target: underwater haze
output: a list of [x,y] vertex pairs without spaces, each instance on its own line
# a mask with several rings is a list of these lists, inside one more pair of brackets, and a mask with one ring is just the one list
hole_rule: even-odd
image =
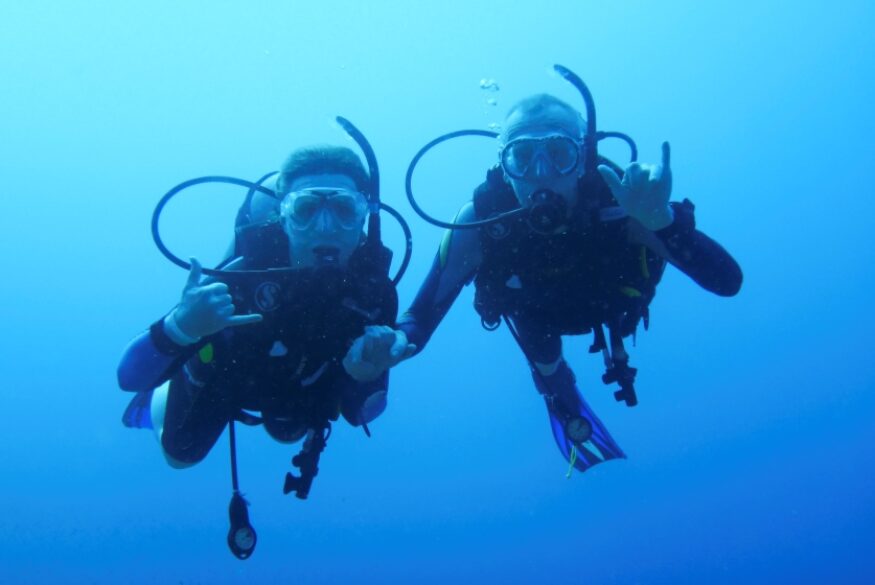
[[[3,216],[0,245],[6,268],[0,293],[0,394],[4,413],[0,449],[0,583],[130,584],[331,583],[618,583],[875,583],[875,361],[872,356],[875,189],[872,179],[875,127],[875,6],[862,0],[741,2],[545,0],[539,2],[281,1],[7,2],[0,4],[0,172]],[[115,370],[126,343],[177,303],[187,274],[156,251],[149,229],[152,210],[164,192],[190,177],[226,175],[253,180],[278,167],[292,149],[319,141],[354,146],[333,119],[349,118],[370,140],[380,161],[383,199],[403,213],[413,227],[414,259],[399,289],[402,309],[411,302],[434,257],[443,232],[416,217],[404,196],[404,174],[411,157],[429,140],[452,129],[496,127],[515,100],[547,92],[583,109],[579,94],[550,70],[558,62],[582,76],[594,94],[600,129],[624,131],[636,139],[642,162],[658,162],[662,140],[671,141],[675,199],[695,202],[697,224],[739,260],[746,279],[739,295],[726,299],[710,294],[669,266],[651,308],[651,326],[630,350],[641,404],[627,409],[601,381],[602,361],[587,352],[591,337],[569,338],[564,351],[586,399],[629,457],[565,478],[567,464],[558,453],[524,359],[505,327],[484,332],[466,287],[423,353],[393,370],[388,411],[371,425],[372,438],[342,422],[336,424],[308,501],[282,495],[282,480],[298,447],[277,444],[260,428],[237,427],[240,480],[259,539],[253,558],[241,563],[226,548],[230,479],[226,436],[203,463],[181,472],[167,466],[151,431],[125,429],[119,419],[131,395],[118,389]],[[215,264],[226,250],[245,189],[218,185],[189,190],[167,207],[161,229],[175,253]],[[441,146],[424,160],[414,185],[424,207],[449,220],[496,160],[495,142],[468,137]],[[401,258],[402,232],[386,220],[386,240]],[[629,155],[623,144],[605,144],[605,153],[623,163]]]

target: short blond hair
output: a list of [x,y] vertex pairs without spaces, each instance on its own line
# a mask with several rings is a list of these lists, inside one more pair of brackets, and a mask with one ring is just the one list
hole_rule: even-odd
[[[531,118],[547,116],[549,112],[558,110],[568,115],[570,119],[574,120],[578,137],[583,137],[586,131],[586,121],[581,113],[565,102],[549,94],[543,93],[527,97],[515,103],[508,112],[505,118],[505,122],[515,115],[519,115]],[[508,126],[506,122],[499,138],[502,143],[506,143],[508,138]]]

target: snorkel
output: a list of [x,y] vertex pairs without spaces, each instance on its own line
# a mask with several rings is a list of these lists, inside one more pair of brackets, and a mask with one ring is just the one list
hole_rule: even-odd
[[[471,129],[447,133],[429,142],[416,153],[407,169],[405,184],[408,200],[415,211],[423,220],[436,226],[449,229],[469,229],[485,227],[517,218],[523,219],[534,232],[545,234],[552,233],[559,226],[566,216],[567,209],[564,199],[554,192],[543,190],[533,193],[530,199],[530,205],[502,213],[487,219],[463,223],[441,221],[429,215],[417,202],[412,190],[412,179],[417,165],[422,157],[437,145],[452,139],[465,136],[481,136],[495,139],[500,135],[492,131]],[[583,153],[584,177],[598,176],[596,170],[599,163],[597,145],[600,140],[607,138],[620,138],[629,145],[631,152],[631,161],[637,160],[637,149],[635,143],[628,135],[618,132],[597,132],[595,105],[590,91],[581,78],[564,66],[556,64],[552,69],[574,86],[580,94],[584,102],[586,111],[586,129],[583,136]]]
[[[399,212],[380,200],[379,170],[374,150],[364,136],[349,120],[339,116],[335,119],[343,129],[358,145],[365,157],[368,167],[369,179],[365,194],[368,201],[368,231],[365,246],[368,252],[368,261],[387,274],[392,255],[390,250],[382,245],[380,211],[385,211],[400,224],[405,238],[405,255],[392,281],[396,286],[405,273],[412,255],[412,234],[408,225]],[[159,230],[160,217],[167,203],[182,191],[195,186],[210,183],[224,183],[248,188],[250,196],[257,192],[268,196],[280,203],[283,196],[263,184],[279,173],[275,171],[264,175],[255,182],[228,176],[206,176],[188,180],[172,188],[157,203],[152,216],[151,229],[153,240],[161,253],[173,263],[187,270],[191,270],[191,265],[171,252],[164,243]],[[230,270],[220,269],[231,259],[227,259],[215,269],[203,268],[203,273],[212,276],[272,273],[295,270],[290,267],[282,267],[262,269]],[[237,234],[253,230],[263,234],[264,244],[272,237],[280,237],[278,219],[239,227]],[[257,238],[256,243],[262,242]]]

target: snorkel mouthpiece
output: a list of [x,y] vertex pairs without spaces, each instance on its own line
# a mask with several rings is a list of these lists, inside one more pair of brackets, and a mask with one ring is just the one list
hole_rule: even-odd
[[531,204],[526,219],[528,225],[534,232],[545,235],[555,232],[564,222],[568,212],[568,207],[564,198],[554,191],[543,189],[533,193],[530,197]]
[[340,252],[338,248],[327,246],[318,246],[313,249],[314,263],[316,267],[324,267],[337,266],[339,263],[339,256]]

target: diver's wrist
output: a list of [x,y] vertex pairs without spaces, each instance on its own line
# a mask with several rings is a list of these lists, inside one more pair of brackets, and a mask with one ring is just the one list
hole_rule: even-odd
[[672,225],[675,219],[673,210],[670,206],[666,206],[664,209],[650,214],[643,223],[646,228],[654,232],[664,229]]
[[176,320],[175,315],[175,311],[171,311],[163,320],[163,329],[168,338],[175,343],[181,346],[185,346],[192,345],[200,341],[201,337],[194,337],[189,335],[182,330]]

